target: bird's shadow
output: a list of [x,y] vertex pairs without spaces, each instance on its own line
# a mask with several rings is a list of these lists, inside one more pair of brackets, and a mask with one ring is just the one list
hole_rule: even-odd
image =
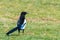
[[21,34],[10,34],[12,35],[8,35],[11,36],[19,36]]

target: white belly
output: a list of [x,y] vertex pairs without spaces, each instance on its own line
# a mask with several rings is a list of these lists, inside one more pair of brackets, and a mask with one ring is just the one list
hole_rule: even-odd
[[25,19],[23,24],[21,25],[21,29],[25,29],[26,25],[26,19]]

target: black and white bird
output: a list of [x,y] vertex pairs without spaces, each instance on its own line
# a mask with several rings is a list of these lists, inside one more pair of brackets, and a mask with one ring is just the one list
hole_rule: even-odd
[[17,30],[18,30],[18,32],[19,34],[21,29],[24,34],[24,30],[26,25],[26,21],[25,17],[27,13],[28,12],[21,12],[21,14],[19,18],[17,23],[17,27],[13,28],[13,29],[6,33],[6,35],[8,35],[12,33]]

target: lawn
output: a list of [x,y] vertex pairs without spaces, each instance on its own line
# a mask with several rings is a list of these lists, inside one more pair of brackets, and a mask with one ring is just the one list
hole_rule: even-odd
[[[60,0],[0,0],[0,40],[60,40]],[[13,32],[11,36],[6,36],[6,32],[7,32],[13,28],[16,27],[16,24],[21,12],[24,11],[28,12],[27,16],[26,14],[27,24],[25,29],[25,33],[23,35],[21,32],[19,36],[18,33],[16,30],[14,33]]]

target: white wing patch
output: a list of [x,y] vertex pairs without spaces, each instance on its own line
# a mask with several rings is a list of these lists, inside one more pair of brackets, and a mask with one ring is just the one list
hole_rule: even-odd
[[21,29],[25,29],[26,23],[26,19],[25,19],[23,24],[21,25]]

